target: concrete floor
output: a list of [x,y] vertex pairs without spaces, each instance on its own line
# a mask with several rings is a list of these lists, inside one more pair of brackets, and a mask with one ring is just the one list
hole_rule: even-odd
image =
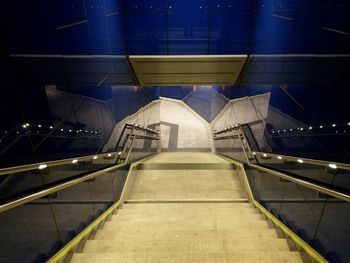
[[154,157],[146,161],[146,163],[229,163],[228,161],[216,155],[211,153],[189,152],[166,152],[157,155]]
[[[117,210],[115,214],[105,223],[103,229],[98,230],[86,243],[69,256],[67,261],[74,262],[210,262],[308,262],[308,257],[296,250],[295,246],[282,237],[276,230],[245,198],[236,172],[227,168],[227,162],[219,157],[208,153],[163,153],[147,161],[149,163],[159,163],[160,170],[138,170],[132,177],[129,194],[122,208]],[[224,164],[225,169],[219,170],[204,169],[197,163],[209,163]],[[195,164],[189,169],[164,169],[169,163],[173,164],[190,163]]]

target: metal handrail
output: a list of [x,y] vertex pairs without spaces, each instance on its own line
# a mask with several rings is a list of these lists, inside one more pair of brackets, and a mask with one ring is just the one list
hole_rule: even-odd
[[[39,169],[40,165],[45,165],[45,168],[51,167],[59,165],[68,164],[72,163],[72,161],[82,161],[91,160],[97,157],[98,158],[103,158],[107,157],[109,158],[113,158],[116,153],[113,151],[97,154],[63,159],[51,161],[45,161],[32,164],[29,164],[18,166],[3,168],[0,169],[0,176],[5,175],[33,170]],[[156,135],[159,135],[159,132],[145,127],[134,125],[126,124],[126,126],[132,128],[133,126],[134,130],[138,130],[142,131]],[[144,139],[146,139],[146,134],[145,136],[144,134]],[[138,139],[143,139],[140,137],[138,137]],[[156,139],[159,137],[153,137]],[[147,136],[147,137],[151,137],[152,136]]]
[[17,199],[8,202],[4,204],[0,205],[0,213],[1,213],[24,204],[40,198],[59,191],[73,186],[88,180],[110,172],[112,172],[122,167],[127,165],[136,137],[137,136],[130,136],[131,143],[128,150],[124,149],[123,148],[123,152],[127,152],[127,156],[122,164],[116,164],[107,168],[102,169],[88,174],[79,178],[71,180],[49,188],[41,190],[35,193],[26,195]]
[[238,135],[236,134],[232,135],[218,137],[214,137],[214,140],[220,140],[233,139],[237,139],[238,137]]
[[106,152],[106,153],[91,155],[76,157],[51,161],[42,162],[38,163],[24,165],[12,167],[4,168],[0,169],[0,176],[2,175],[6,175],[21,172],[27,171],[34,170],[38,169],[40,165],[46,165],[46,167],[51,167],[59,165],[67,164],[72,163],[73,160],[84,161],[93,159],[95,156],[100,157],[111,157],[116,154],[114,153],[116,152]]
[[305,163],[322,166],[329,167],[330,165],[336,169],[350,170],[350,165],[348,164],[335,162],[320,160],[293,156],[278,154],[266,152],[262,152],[254,151],[251,153],[254,155],[260,155],[264,157],[270,157],[268,156],[276,157],[276,159],[280,159],[292,161],[300,162],[301,159],[303,163]]
[[[248,148],[251,154],[256,155],[261,155],[264,157],[273,156],[280,160],[286,160],[299,162],[328,167],[332,168],[333,169],[337,169],[350,170],[350,164],[336,162],[320,160],[308,158],[286,155],[278,154],[266,152],[252,151],[250,148],[248,143]],[[246,140],[247,140],[242,128],[239,124],[239,128],[241,135],[243,135]]]
[[329,188],[325,187],[309,182],[305,180],[299,179],[274,170],[272,170],[268,168],[260,166],[261,165],[251,164],[249,161],[248,166],[249,166],[258,170],[264,172],[268,173],[298,184],[317,191],[334,197],[343,200],[347,202],[350,202],[350,195],[333,190]]
[[32,194],[27,195],[17,199],[4,204],[0,205],[0,213],[4,212],[11,209],[24,204],[48,195],[59,191],[73,186],[78,184],[106,173],[114,171],[126,165],[126,161],[124,164],[116,165],[97,171],[84,176],[80,178],[74,179],[64,183],[45,189],[42,190]]
[[[305,180],[299,179],[281,172],[276,171],[272,169],[261,166],[260,165],[251,163],[247,152],[244,146],[244,144],[243,140],[247,141],[243,132],[241,128],[241,134],[239,134],[243,136],[238,136],[246,159],[247,165],[260,171],[273,175],[295,183],[328,195],[342,200],[348,202],[350,202],[350,195],[336,191],[331,189]],[[253,152],[250,153],[253,154]]]
[[[252,151],[248,144],[249,151],[254,155],[261,155],[264,157],[269,156],[273,156],[279,159],[281,158],[285,160],[295,161],[297,162],[301,160],[304,164],[305,163],[322,166],[327,167],[329,167],[333,169],[337,169],[350,170],[350,164],[321,160],[300,157],[287,155],[278,154],[266,152]],[[223,140],[225,139],[224,135],[223,137],[215,137],[219,134],[227,133],[228,132],[238,130],[245,137],[241,124],[236,124],[235,126],[231,126],[221,130],[213,132],[214,136],[214,140]],[[233,136],[235,135],[230,135],[232,136],[227,136],[227,139],[231,139],[229,137]]]

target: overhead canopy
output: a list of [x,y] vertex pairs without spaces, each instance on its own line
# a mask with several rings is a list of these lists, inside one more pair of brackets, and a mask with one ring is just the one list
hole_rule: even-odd
[[246,55],[184,55],[162,56],[153,56],[131,55],[129,59],[138,81],[143,86],[168,86],[191,85],[199,84],[200,85],[229,85],[235,83],[243,67],[247,57]]

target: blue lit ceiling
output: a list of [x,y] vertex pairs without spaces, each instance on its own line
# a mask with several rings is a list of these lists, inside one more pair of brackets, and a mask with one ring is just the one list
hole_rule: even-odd
[[324,53],[348,53],[350,46],[350,20],[347,16],[350,12],[350,2],[346,0],[243,0],[239,1],[235,0],[123,0],[14,0],[6,2],[7,8],[3,8],[5,23],[7,47],[10,53],[33,54],[97,55],[156,54],[253,54],[260,53],[264,54],[289,53],[303,54]]
[[[23,54],[36,56],[18,57],[14,59],[16,65],[20,65],[19,69],[31,72],[36,77],[49,84],[60,83],[68,83],[74,85],[93,85],[100,86],[134,84],[135,80],[126,58],[130,54],[149,55],[208,54],[329,54],[349,54],[350,46],[350,0],[240,0],[96,0],[13,0],[3,3],[2,14],[4,29],[2,36],[2,49],[5,54]],[[281,65],[285,69],[300,73],[299,61],[302,66],[301,73],[313,71],[313,66],[319,62],[320,58],[307,57],[306,63],[303,55],[291,60],[275,58],[270,62],[269,57],[248,59],[247,68],[242,79],[244,83],[277,83],[286,76],[276,65]],[[335,71],[333,65],[324,63],[327,72]],[[306,82],[305,78],[307,74],[298,74],[298,82]],[[288,74],[287,80],[295,80],[293,75]],[[46,56],[41,58],[38,54]]]

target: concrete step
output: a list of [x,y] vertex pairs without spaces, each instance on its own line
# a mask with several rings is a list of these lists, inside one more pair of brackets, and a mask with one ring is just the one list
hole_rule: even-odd
[[247,203],[250,201],[246,198],[204,198],[206,199],[200,198],[192,198],[186,199],[182,198],[160,199],[146,198],[148,199],[128,199],[124,201],[124,204],[171,204],[178,203],[176,204],[195,203],[205,203],[209,204],[210,203],[214,204],[221,203]]
[[238,238],[233,240],[205,239],[191,240],[187,239],[175,240],[171,239],[159,240],[140,240],[139,242],[136,240],[125,240],[121,241],[113,240],[88,240],[85,245],[83,252],[110,252],[145,252],[149,251],[156,252],[197,252],[201,251],[206,252],[229,252],[248,251],[252,252],[259,251],[290,251],[286,240],[273,238],[253,239],[248,239]]
[[227,263],[231,262],[240,263],[256,263],[265,262],[278,263],[282,262],[289,263],[301,263],[305,262],[305,256],[298,252],[280,252],[276,251],[272,252],[257,252],[236,252],[226,253],[222,252],[216,253],[205,253],[207,252],[199,253],[153,253],[155,252],[141,253],[136,252],[128,253],[76,253],[72,255],[71,262],[74,263],[132,263],[176,263],[180,262],[209,263]]
[[190,152],[171,152],[167,153],[165,152],[155,156],[144,162],[145,163],[232,163],[212,153]]
[[155,180],[163,182],[170,182],[176,180],[180,178],[184,180],[176,183],[182,183],[185,181],[190,182],[201,181],[202,184],[208,183],[215,181],[214,183],[219,185],[226,181],[227,182],[239,182],[239,178],[235,172],[231,170],[224,170],[226,171],[220,170],[138,170],[134,173],[133,177],[141,181],[148,181]]
[[263,228],[266,229],[270,228],[268,222],[263,220],[259,221],[255,220],[239,221],[230,221],[219,223],[214,220],[202,220],[198,219],[187,222],[141,222],[143,221],[135,222],[121,221],[111,222],[107,222],[104,227],[104,230],[117,230],[125,228],[128,231],[132,231],[141,230],[145,228],[150,230],[155,229],[184,230],[233,230],[239,228],[251,228],[253,232]]
[[192,215],[199,215],[197,216],[206,215],[220,215],[224,216],[228,215],[233,216],[239,216],[243,214],[259,214],[259,210],[249,207],[238,207],[237,209],[231,208],[225,208],[193,209],[170,209],[166,208],[152,209],[143,208],[137,209],[119,209],[116,214],[119,215],[129,214],[130,215],[159,215],[159,214],[166,215],[176,215],[180,213],[184,213]]
[[159,190],[149,191],[138,190],[133,191],[128,197],[128,199],[137,200],[146,200],[150,199],[154,200],[171,199],[183,199],[187,200],[194,199],[228,199],[243,198],[244,196],[241,190],[217,190],[213,191],[209,190],[208,191],[198,190],[179,190],[179,191],[167,189],[163,189]]
[[156,210],[162,209],[167,210],[165,209],[174,210],[174,209],[183,210],[187,209],[194,210],[214,210],[220,208],[231,208],[235,209],[244,207],[245,208],[250,208],[254,209],[254,207],[249,203],[146,203],[142,204],[124,204],[122,208],[125,209],[135,209]]
[[119,224],[123,222],[127,223],[129,222],[138,223],[136,222],[145,223],[153,223],[151,222],[162,224],[171,223],[192,224],[205,224],[209,222],[213,222],[219,224],[246,224],[250,224],[256,222],[267,222],[263,216],[259,214],[244,214],[237,216],[227,215],[223,216],[212,214],[208,214],[200,216],[183,213],[176,215],[166,215],[162,214],[150,216],[136,215],[127,215],[129,214],[121,215],[117,215],[113,216],[112,220],[106,223],[111,224]]
[[231,163],[140,163],[138,166],[138,170],[233,170],[236,168],[235,164]]
[[[181,183],[172,184],[168,182],[163,184],[161,179],[156,183],[162,186],[161,190],[178,191],[189,191],[191,190],[196,191],[203,190],[224,191],[228,191],[241,190],[241,187],[237,181],[237,183],[233,182],[221,182],[214,185],[209,181],[208,182],[204,182],[201,180],[195,181],[191,184]],[[147,182],[147,180],[140,180],[137,184],[133,185],[137,189],[134,191],[154,191],[158,189],[150,182]]]
[[261,229],[257,232],[253,232],[250,228],[239,228],[234,230],[203,230],[199,231],[193,230],[177,230],[159,229],[155,229],[140,231],[126,231],[122,229],[116,230],[115,231],[101,230],[97,231],[94,236],[94,240],[116,240],[139,239],[147,240],[174,239],[189,239],[193,240],[209,238],[207,239],[234,239],[239,237],[242,238],[279,238],[275,229]]
[[203,198],[215,199],[222,198],[239,198],[243,196],[238,178],[233,171],[211,170],[138,170],[132,179],[131,191],[127,199],[169,199],[174,198],[178,199]]
[[151,221],[155,222],[184,221],[194,220],[201,219],[205,218],[206,220],[210,219],[214,219],[218,222],[232,220],[240,221],[245,220],[243,221],[250,220],[264,220],[264,218],[261,214],[251,213],[234,214],[229,212],[230,213],[191,213],[193,212],[187,213],[183,212],[178,214],[172,213],[162,213],[154,214],[144,213],[142,214],[128,213],[113,215],[111,222],[129,221],[131,222],[140,221],[147,222]]

